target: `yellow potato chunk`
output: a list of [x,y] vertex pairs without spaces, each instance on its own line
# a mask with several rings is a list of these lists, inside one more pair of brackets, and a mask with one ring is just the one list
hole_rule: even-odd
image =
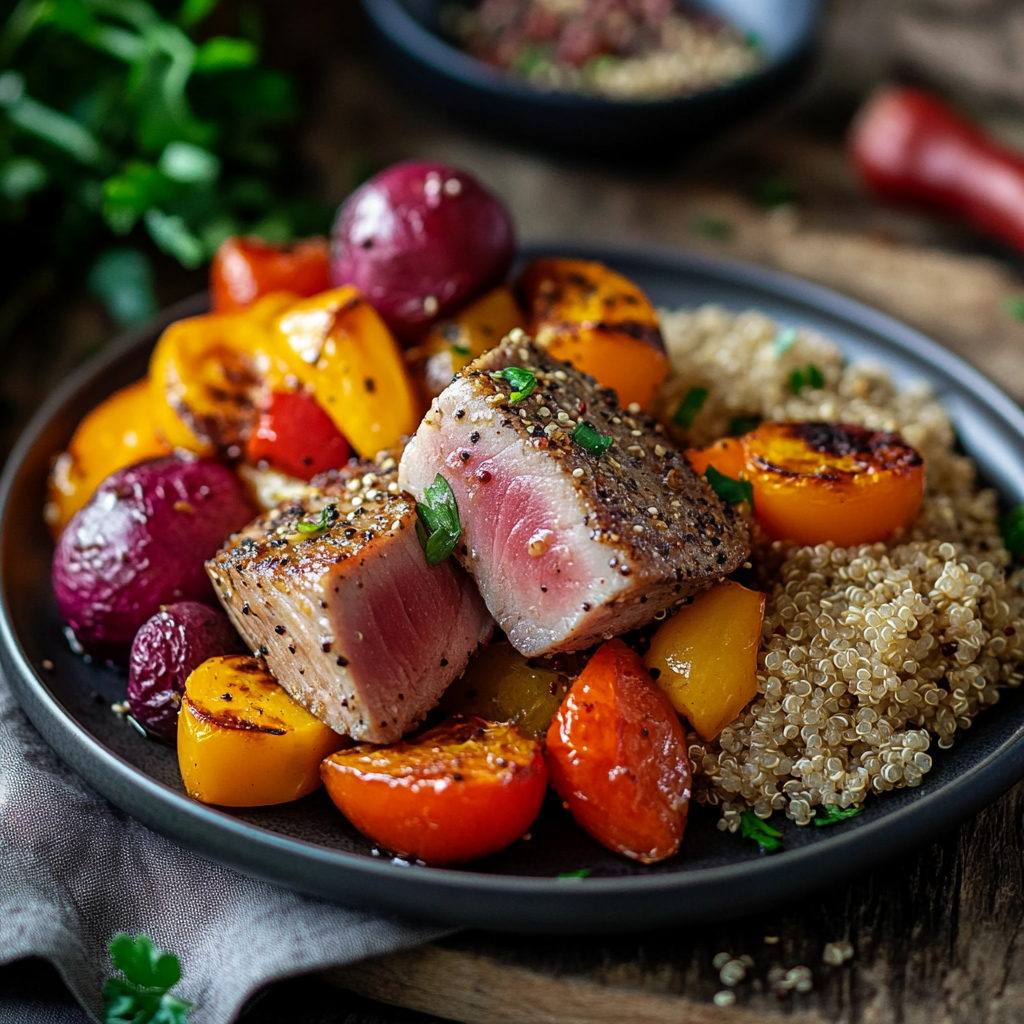
[[757,658],[766,598],[763,593],[750,590],[735,582],[724,580],[698,595],[656,631],[644,661],[676,709],[704,740],[713,740],[757,694]]
[[465,673],[448,688],[441,700],[441,709],[450,714],[474,715],[493,722],[512,722],[534,737],[543,737],[568,688],[567,678],[538,659],[528,659],[506,643],[497,643],[487,648],[472,660]]
[[272,805],[297,800],[320,786],[319,762],[346,745],[347,740],[313,717],[278,685],[259,658],[234,655],[207,659],[189,676],[178,719],[178,757],[182,778],[189,795],[203,803],[239,807]]

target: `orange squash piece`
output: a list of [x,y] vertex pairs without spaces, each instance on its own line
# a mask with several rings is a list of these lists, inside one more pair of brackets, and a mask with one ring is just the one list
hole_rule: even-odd
[[381,317],[356,288],[348,286],[331,290],[293,304],[277,318],[271,347],[273,354],[284,361],[295,378],[310,389],[318,404],[323,408],[359,455],[369,457],[398,444],[415,430],[424,409],[408,373],[400,347]]
[[623,408],[635,403],[646,409],[670,370],[656,311],[647,296],[632,282],[598,262],[570,259],[537,259],[527,266],[518,284],[532,335],[556,358],[566,360],[601,383],[616,390]]
[[734,720],[757,693],[757,658],[766,599],[763,593],[750,590],[733,581],[724,580],[695,596],[691,604],[684,606],[655,633],[644,662],[678,713],[684,716],[703,739],[712,741],[728,723]]
[[853,546],[887,539],[917,518],[924,492],[925,480],[923,459],[897,434],[870,431],[860,426],[814,422],[765,423],[740,439],[724,439],[705,449],[687,451],[687,457],[698,473],[705,473],[708,465],[737,480],[741,475],[752,484],[755,519],[768,537],[810,546],[830,541],[839,546]]
[[432,326],[421,347],[426,355],[425,374],[426,389],[429,395],[436,396],[448,386],[453,376],[473,360],[499,343],[515,327],[523,328],[527,325],[510,289],[502,286],[487,293],[467,306],[457,316]]
[[67,450],[57,457],[48,480],[48,500],[44,512],[46,521],[56,538],[75,513],[84,506],[101,482],[113,472],[140,461],[168,453],[171,447],[157,434],[148,381],[142,380],[115,392],[88,413],[76,429]]
[[189,795],[202,802],[222,806],[247,807],[293,802],[320,786],[319,762],[350,742],[311,715],[277,684],[261,660],[244,654],[211,658],[201,664],[188,678],[178,718],[177,751],[182,780]]

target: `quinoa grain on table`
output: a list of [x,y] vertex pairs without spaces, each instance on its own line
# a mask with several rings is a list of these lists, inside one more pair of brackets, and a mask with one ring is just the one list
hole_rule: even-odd
[[[954,432],[944,409],[923,384],[898,389],[883,368],[865,363],[846,366],[836,345],[813,331],[785,329],[757,311],[735,314],[710,305],[693,311],[662,312],[662,329],[673,367],[656,410],[665,423],[691,387],[706,387],[709,396],[685,436],[696,447],[728,433],[732,418],[844,421],[883,431],[899,431],[926,459],[927,485],[921,512],[914,526],[890,542],[847,548],[757,542],[752,558],[761,588],[767,593],[757,697],[712,743],[689,734],[698,801],[722,807],[721,829],[736,830],[748,806],[761,818],[781,810],[798,824],[809,824],[818,805],[856,806],[870,793],[919,784],[931,766],[930,745],[947,748],[980,710],[998,701],[1000,688],[1019,686],[1024,655],[1024,569],[1014,568],[999,533],[996,492],[978,487],[972,462],[954,451]],[[792,392],[791,373],[812,364],[821,370],[825,386]]]

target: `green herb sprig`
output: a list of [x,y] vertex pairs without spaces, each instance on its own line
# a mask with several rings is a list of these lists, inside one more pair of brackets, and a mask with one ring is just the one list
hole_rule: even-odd
[[121,932],[110,942],[109,949],[113,965],[124,977],[111,977],[106,980],[103,988],[104,1024],[185,1024],[193,1004],[170,994],[170,990],[181,980],[180,960],[174,954],[158,949],[146,935],[141,933],[134,938]]
[[1024,321],[1024,295],[1012,295],[1005,300],[1005,311],[1009,318],[1018,321]]
[[328,504],[321,511],[319,519],[315,521],[301,520],[297,525],[297,530],[302,533],[307,534],[312,534],[327,529],[340,518],[340,514],[335,504]]
[[672,417],[673,423],[683,429],[688,429],[692,424],[694,419],[703,407],[709,395],[708,389],[701,387],[690,387],[677,407]]
[[453,491],[445,478],[438,473],[434,482],[425,489],[425,502],[416,502],[417,521],[416,526],[417,536],[424,551],[428,565],[434,567],[452,554],[461,536],[462,529],[456,500]]
[[754,498],[752,484],[748,480],[741,478],[737,480],[722,473],[709,464],[704,474],[709,484],[716,494],[725,501],[734,505],[746,502],[753,508]]
[[600,434],[596,429],[584,421],[579,421],[571,436],[574,442],[590,454],[599,457],[606,453],[614,442],[613,437]]
[[827,827],[849,819],[861,813],[862,808],[858,806],[843,808],[836,804],[827,804],[817,809],[814,816],[814,825],[818,827]]
[[760,425],[762,421],[761,417],[753,416],[755,417],[734,417],[730,419],[728,426],[728,432],[731,436],[740,437],[755,430]]
[[809,364],[805,367],[793,369],[789,377],[789,387],[794,395],[799,395],[803,388],[808,386],[817,389],[823,388],[825,384],[824,373],[814,364]]
[[756,842],[765,853],[773,853],[783,848],[782,833],[762,820],[752,810],[745,810],[741,818],[741,828],[742,836]]
[[1007,550],[1015,556],[1024,556],[1024,504],[1010,508],[1000,519],[1000,531]]
[[535,389],[537,382],[535,372],[519,367],[512,366],[495,372],[492,376],[505,380],[511,385],[513,389],[509,397],[510,403],[515,403],[530,395]]
[[588,877],[591,873],[591,869],[587,868],[583,868],[579,870],[559,873],[556,877],[560,879],[582,879]]
[[735,233],[735,228],[730,222],[718,216],[707,214],[695,215],[691,222],[691,230],[705,237],[718,241],[729,241]]

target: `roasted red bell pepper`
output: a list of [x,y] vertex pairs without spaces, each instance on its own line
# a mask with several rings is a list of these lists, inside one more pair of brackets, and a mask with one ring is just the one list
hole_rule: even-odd
[[345,465],[351,452],[348,443],[327,414],[307,392],[273,392],[261,412],[259,422],[248,443],[247,458],[255,464],[265,461],[270,467],[300,479],[309,480],[318,473]]
[[882,198],[895,202],[924,205],[960,218],[1024,252],[1024,157],[1003,146],[931,94],[917,89],[896,87],[884,90],[869,101],[854,123],[850,144],[854,162],[865,181]]
[[288,247],[273,246],[256,237],[231,237],[221,244],[213,258],[210,273],[210,287],[213,309],[218,312],[236,310],[249,306],[260,297],[275,291],[289,291],[301,297],[308,297],[330,288],[329,251],[326,240],[317,238],[305,240]]

